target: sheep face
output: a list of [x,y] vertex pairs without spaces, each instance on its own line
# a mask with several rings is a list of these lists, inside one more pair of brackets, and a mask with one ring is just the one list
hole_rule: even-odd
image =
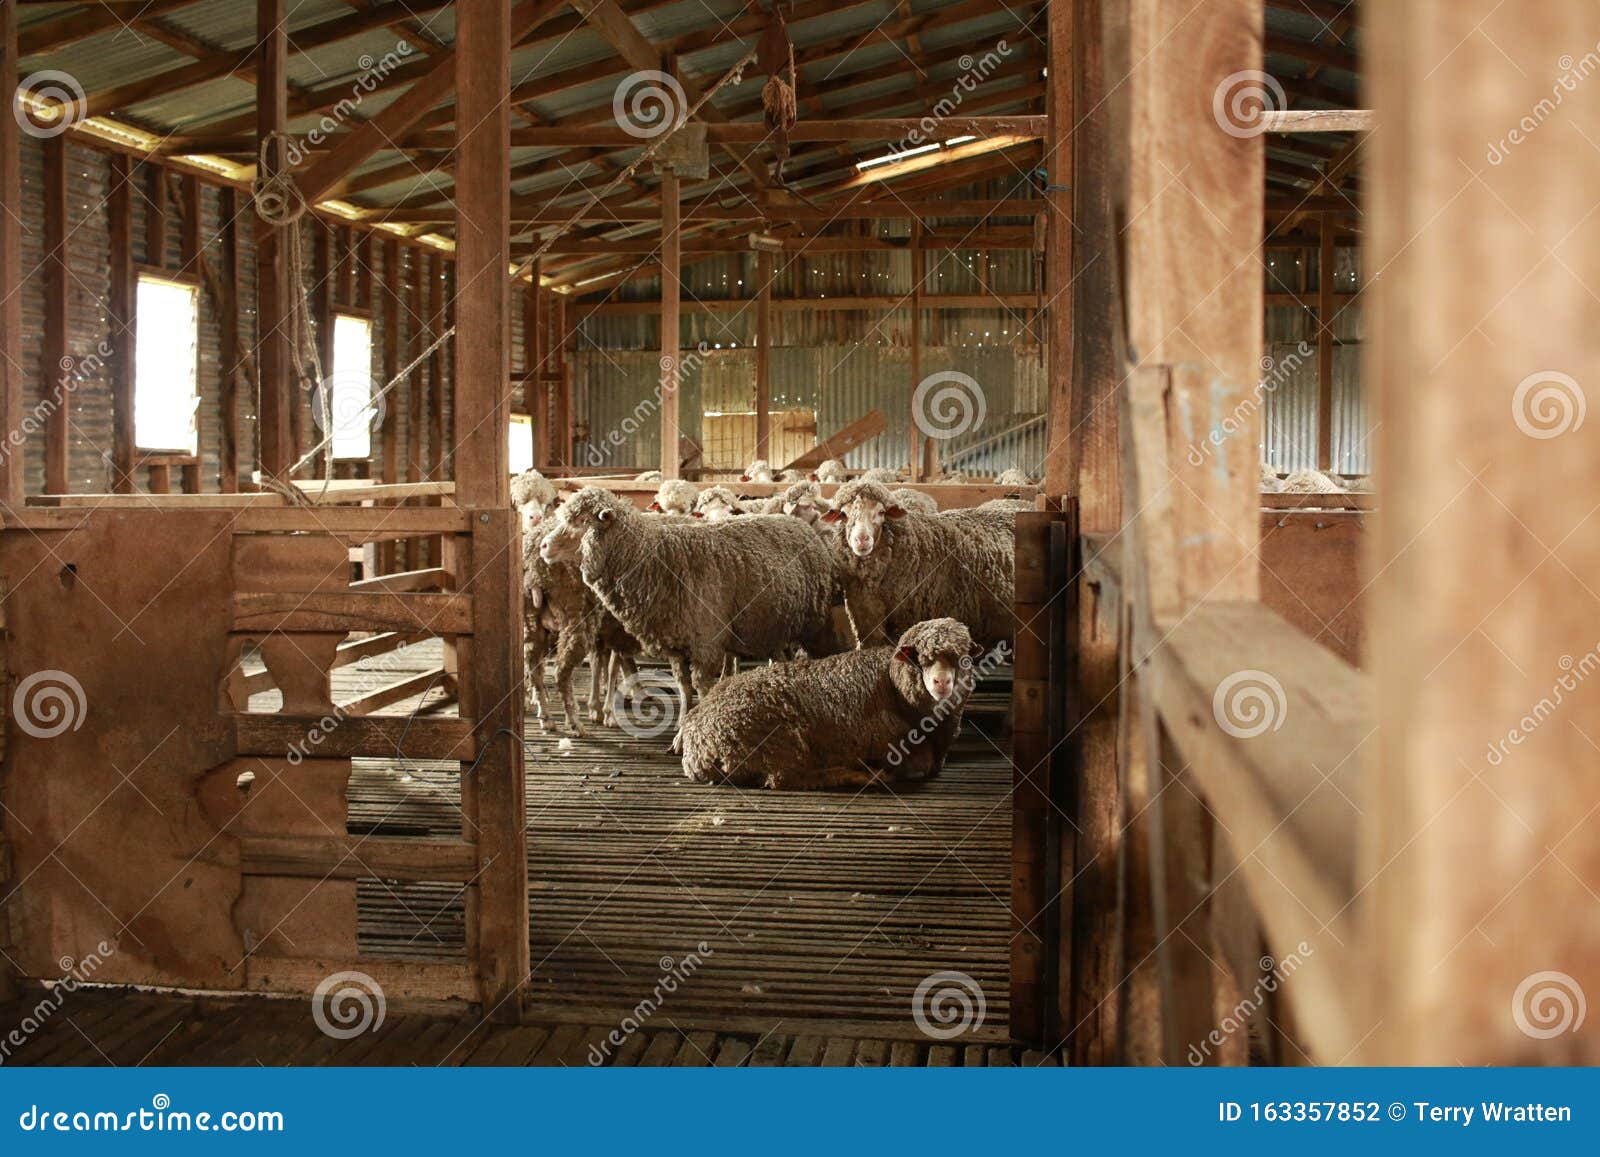
[[815,484],[807,482],[793,484],[782,496],[782,514],[797,518],[812,526],[821,515],[823,509],[820,488]]
[[765,460],[756,460],[751,462],[748,468],[742,477],[740,481],[764,483],[772,483],[774,479],[774,473],[769,463]]
[[513,506],[520,512],[524,535],[531,534],[555,507],[558,498],[554,485],[537,470],[529,470],[511,479],[510,492]]
[[825,523],[843,523],[843,537],[851,552],[858,558],[866,558],[872,554],[881,538],[886,520],[902,518],[905,512],[881,484],[858,480],[841,488],[836,497],[836,508],[822,516]]
[[584,489],[560,508],[541,542],[540,555],[547,563],[579,557],[584,536],[590,532],[603,533],[613,528],[633,511],[627,504],[606,490],[590,487]]
[[927,620],[914,626],[900,638],[893,663],[914,681],[909,681],[903,676],[896,679],[903,693],[917,689],[935,704],[944,703],[959,694],[963,696],[970,691],[976,680],[972,671],[974,659],[983,653],[982,646],[974,643],[966,627],[955,619]]
[[686,515],[693,514],[698,496],[698,491],[694,484],[683,480],[669,480],[661,483],[650,509],[663,513]]
[[694,512],[695,516],[704,518],[706,522],[714,524],[721,523],[742,512],[733,493],[724,487],[712,487],[700,493],[695,505]]

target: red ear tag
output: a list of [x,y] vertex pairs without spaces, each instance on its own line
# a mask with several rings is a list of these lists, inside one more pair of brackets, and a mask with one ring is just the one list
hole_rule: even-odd
[[915,654],[913,648],[901,646],[896,652],[895,657],[896,660],[910,664],[915,664]]
[[906,513],[904,509],[897,506],[891,506],[886,508],[884,512],[887,518],[898,519],[904,517]]
[[829,523],[835,523],[839,521],[844,517],[842,511],[838,510],[830,510],[821,516],[823,521]]

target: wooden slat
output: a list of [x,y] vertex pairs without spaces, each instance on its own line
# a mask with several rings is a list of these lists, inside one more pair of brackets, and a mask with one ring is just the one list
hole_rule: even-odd
[[[256,306],[257,310],[258,460],[262,472],[275,477],[283,476],[296,456],[291,415],[297,411],[291,381],[294,354],[289,322],[292,287],[279,228],[255,216],[255,236],[257,273]],[[285,0],[263,0],[257,5],[256,128],[259,140],[285,131],[287,123],[287,64],[288,36]],[[264,178],[287,165],[279,150],[274,150],[266,159]]]
[[257,954],[247,956],[245,964],[245,987],[254,992],[303,994],[314,991],[319,983],[334,973],[354,970],[362,972],[378,984],[388,1001],[415,1000],[471,1003],[479,1000],[479,992],[471,965],[456,962],[379,960],[362,957],[351,959],[290,959]]
[[352,592],[370,592],[393,593],[438,591],[444,588],[450,573],[441,567],[434,567],[379,576],[351,583],[348,588]]
[[447,692],[451,685],[450,674],[446,668],[441,667],[422,672],[391,682],[364,694],[358,698],[341,702],[337,707],[346,714],[353,716],[369,715],[394,704],[425,694],[433,689],[444,688]]
[[887,419],[880,409],[873,409],[824,440],[811,450],[781,467],[786,470],[802,470],[813,469],[829,458],[841,458],[849,451],[883,433],[888,427]]
[[[319,757],[336,758],[359,756],[471,761],[478,753],[471,720],[454,718],[367,717],[342,719],[337,726],[323,731],[323,718],[310,716],[234,714],[237,755],[282,756],[291,750],[309,750]],[[308,743],[308,735],[314,730],[322,737],[319,743]]]
[[473,879],[478,865],[475,846],[460,839],[360,837],[273,837],[251,836],[239,839],[240,871],[246,874],[348,880],[374,877],[387,880],[468,882]]
[[236,592],[233,598],[233,630],[243,632],[313,632],[371,630],[423,631],[432,634],[470,634],[473,630],[473,609],[470,599],[455,594],[308,593]]

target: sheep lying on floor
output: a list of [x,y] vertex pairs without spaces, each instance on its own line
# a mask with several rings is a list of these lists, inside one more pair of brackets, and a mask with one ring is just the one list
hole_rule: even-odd
[[901,636],[896,646],[866,648],[819,659],[773,664],[721,681],[685,717],[673,749],[682,753],[685,777],[700,783],[796,790],[862,787],[895,779],[922,779],[939,773],[959,731],[964,706],[977,680],[970,669],[980,651],[963,624],[947,618],[918,623]]
[[820,464],[811,476],[811,480],[817,481],[825,484],[841,484],[848,480],[848,474],[847,469],[842,461],[837,459],[827,459]]

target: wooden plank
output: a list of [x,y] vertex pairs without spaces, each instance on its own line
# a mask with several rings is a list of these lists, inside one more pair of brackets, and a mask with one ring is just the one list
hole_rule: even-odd
[[472,634],[474,627],[474,610],[471,599],[458,594],[407,593],[401,594],[344,591],[335,593],[234,592],[233,601],[233,630],[247,633],[382,630],[421,631],[438,635]]
[[471,761],[478,753],[470,719],[442,717],[411,719],[403,717],[373,717],[340,719],[337,726],[324,729],[323,717],[237,714],[232,716],[236,735],[236,753],[242,756],[281,756],[287,751],[308,746],[308,734],[315,731],[322,739],[310,745],[319,757],[338,758],[360,756]]
[[1074,28],[1074,7],[1069,1],[1050,4],[1048,11],[1049,48],[1048,93],[1051,133],[1047,164],[1049,168],[1049,228],[1046,258],[1046,287],[1049,294],[1047,357],[1048,361],[1047,444],[1052,448],[1044,463],[1045,494],[1056,497],[1077,489],[1078,439],[1073,436],[1077,411],[1074,395],[1074,208],[1074,137],[1078,129],[1074,106],[1076,75],[1074,40],[1081,33]]
[[662,372],[660,386],[660,470],[664,479],[678,479],[681,475],[679,456],[680,421],[680,326],[681,264],[680,189],[677,173],[666,169],[661,176],[662,223],[660,332]]
[[881,410],[875,408],[828,437],[811,450],[784,465],[783,470],[806,470],[813,469],[829,458],[841,458],[849,451],[884,432],[888,426],[887,419]]
[[437,591],[444,589],[449,572],[441,567],[394,573],[351,583],[348,588],[352,592],[366,592],[399,593]]
[[437,667],[393,681],[353,699],[340,702],[337,707],[347,715],[356,716],[369,715],[394,704],[423,695],[435,689],[450,689],[454,673],[444,667]]
[[318,984],[334,973],[357,970],[370,977],[382,990],[387,1001],[441,1001],[475,1003],[480,997],[471,968],[463,963],[447,961],[380,960],[361,957],[350,959],[314,958],[283,958],[253,952],[245,960],[245,987],[253,992],[304,994],[315,990]]
[[[296,457],[291,414],[298,412],[292,384],[294,356],[290,326],[291,296],[298,288],[290,284],[288,258],[279,228],[254,215],[257,278],[256,301],[256,362],[259,397],[257,423],[257,463],[264,474],[282,478]],[[263,0],[257,5],[256,128],[260,141],[286,131],[288,26],[285,0]],[[288,167],[281,145],[269,151],[260,177],[268,178]]]
[[1261,131],[1279,133],[1356,132],[1367,132],[1376,129],[1378,124],[1377,113],[1371,110],[1338,109],[1334,110],[1269,110],[1261,113]]
[[[853,312],[883,312],[905,309],[904,297],[873,295],[823,297],[772,298],[771,308],[775,313],[844,311]],[[1027,309],[1037,306],[1037,296],[1031,293],[966,295],[948,294],[924,294],[924,310],[990,310],[998,308]],[[660,307],[652,301],[584,303],[583,316],[598,318],[624,316],[656,315]],[[680,303],[680,312],[722,312],[743,313],[751,307],[750,299],[705,300],[693,299]]]
[[43,141],[44,324],[40,397],[48,407],[44,433],[45,490],[59,493],[68,491],[68,456],[71,394],[65,386],[70,368],[67,343],[68,319],[68,272],[66,262],[67,211],[66,137],[58,134]]
[[[426,363],[426,380],[428,416],[427,443],[424,459],[425,474],[433,483],[442,480],[444,475],[445,439],[444,400],[446,389],[443,345],[428,356]],[[445,272],[447,264],[441,254],[431,252],[427,257],[427,338],[430,343],[448,328],[445,289]],[[460,350],[464,343],[457,339],[453,347]]]
[[913,237],[916,247],[911,254],[912,264],[911,324],[910,337],[910,386],[909,395],[913,400],[912,411],[909,417],[909,440],[908,455],[911,481],[917,482],[926,480],[930,475],[923,468],[923,443],[933,441],[922,432],[927,415],[919,415],[915,400],[916,392],[922,383],[923,299],[926,277],[925,255],[922,249],[923,227],[921,221],[913,223]]
[[389,838],[372,836],[288,837],[252,836],[239,839],[240,871],[246,874],[348,880],[375,878],[389,880],[471,882],[477,867],[476,848],[464,840],[445,838]]

